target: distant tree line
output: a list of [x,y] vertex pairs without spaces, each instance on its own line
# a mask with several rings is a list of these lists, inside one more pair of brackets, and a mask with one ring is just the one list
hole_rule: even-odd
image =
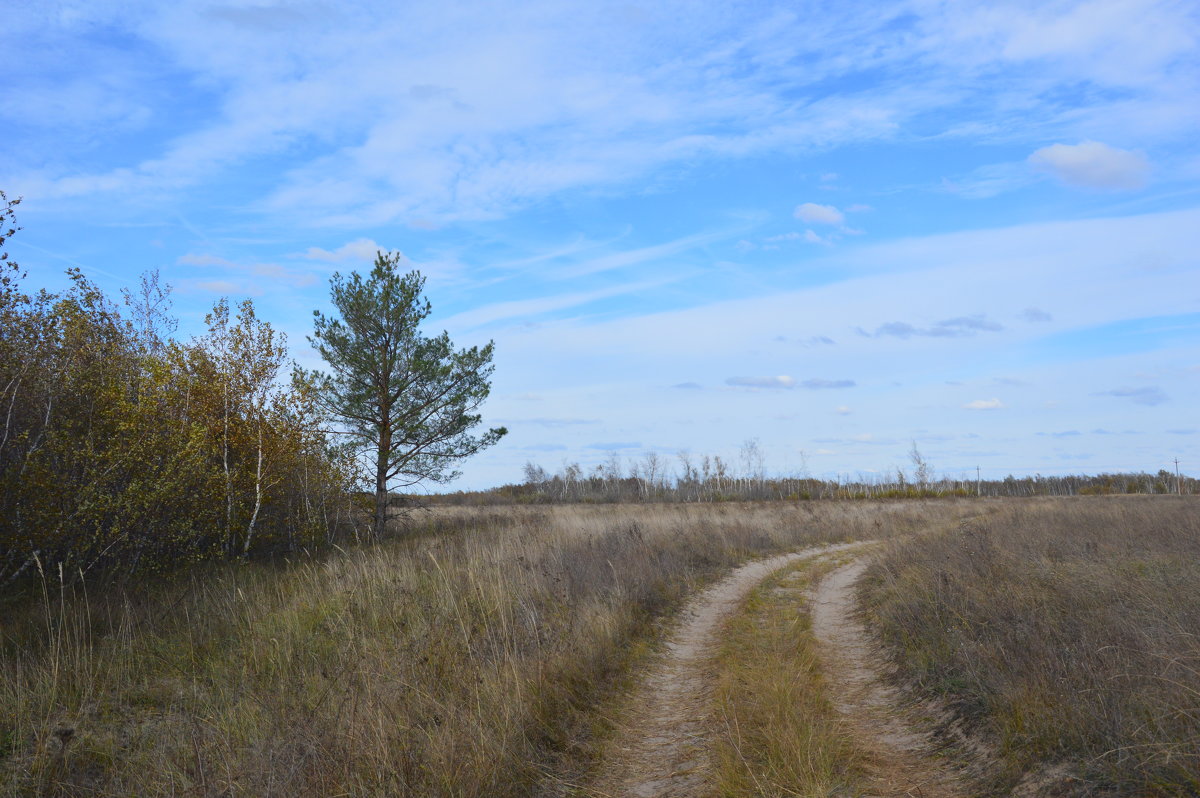
[[944,497],[1007,497],[1195,493],[1200,485],[1196,479],[1162,470],[1156,474],[1138,473],[1016,477],[1009,475],[1002,479],[977,479],[966,476],[935,475],[932,467],[914,446],[910,453],[911,469],[898,468],[889,473],[848,475],[834,479],[820,479],[804,474],[789,476],[767,476],[757,441],[747,441],[736,464],[717,456],[694,456],[684,451],[669,459],[653,451],[640,458],[624,461],[615,454],[586,471],[577,463],[565,463],[553,473],[530,461],[524,467],[524,481],[484,491],[455,493],[429,498],[439,503],[456,504],[610,502],[707,502],[784,500],[927,498]]

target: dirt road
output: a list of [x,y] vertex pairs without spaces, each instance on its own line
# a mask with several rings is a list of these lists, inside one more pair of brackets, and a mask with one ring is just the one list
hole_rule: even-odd
[[820,547],[748,563],[697,596],[683,612],[681,625],[670,638],[659,661],[647,671],[630,704],[631,709],[599,771],[601,776],[589,791],[590,795],[617,798],[678,798],[702,795],[709,772],[706,732],[710,725],[711,685],[707,667],[723,619],[738,606],[751,589],[771,573],[791,563],[860,547],[864,542]]

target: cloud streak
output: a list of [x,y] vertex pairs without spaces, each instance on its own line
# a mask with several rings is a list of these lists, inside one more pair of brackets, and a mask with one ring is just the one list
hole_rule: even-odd
[[998,332],[1004,330],[1003,325],[989,319],[983,314],[957,317],[940,321],[930,326],[922,327],[899,321],[887,322],[881,325],[872,333],[863,333],[869,337],[894,337],[902,339],[917,337],[948,338],[970,337],[980,332]]

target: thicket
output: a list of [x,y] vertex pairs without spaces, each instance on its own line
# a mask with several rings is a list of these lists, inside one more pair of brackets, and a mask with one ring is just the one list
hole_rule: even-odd
[[[289,383],[281,380],[286,358],[285,337],[257,316],[249,299],[233,310],[223,298],[210,311],[205,335],[183,342],[174,340],[169,291],[152,273],[118,305],[77,269],[69,269],[70,287],[60,293],[24,292],[20,268],[6,257],[0,260],[0,587],[42,569],[73,577],[95,570],[121,575],[215,555],[245,556],[258,551],[329,543],[353,521],[347,503],[354,469],[349,454],[327,440],[314,387],[297,372]],[[11,202],[0,194],[0,245],[15,232]]]

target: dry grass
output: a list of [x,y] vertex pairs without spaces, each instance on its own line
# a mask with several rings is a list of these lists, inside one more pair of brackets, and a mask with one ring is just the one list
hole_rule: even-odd
[[[0,794],[281,796],[392,795],[502,796],[553,793],[585,771],[608,726],[599,707],[629,676],[632,659],[653,638],[659,623],[696,586],[748,557],[828,541],[842,541],[916,529],[927,521],[931,507],[914,504],[751,504],[443,509],[424,520],[428,530],[410,540],[287,565],[204,566],[183,580],[136,591],[59,591],[57,575],[47,573],[43,600],[4,610],[0,659]],[[940,505],[936,513],[962,514],[953,505]]]
[[1200,795],[1200,501],[1170,496],[1028,501],[998,505],[996,512],[950,533],[892,543],[884,559],[869,571],[862,590],[871,620],[893,652],[903,678],[947,702],[958,719],[994,744],[997,762],[979,789],[1004,794],[1025,778],[1026,787],[1038,781],[1043,795]]
[[723,796],[802,796],[806,798],[859,795],[863,756],[826,695],[805,593],[832,565],[828,562],[809,562],[778,572],[753,591],[740,613],[728,622],[717,658],[716,714],[720,721],[715,737],[714,756],[717,790]]

